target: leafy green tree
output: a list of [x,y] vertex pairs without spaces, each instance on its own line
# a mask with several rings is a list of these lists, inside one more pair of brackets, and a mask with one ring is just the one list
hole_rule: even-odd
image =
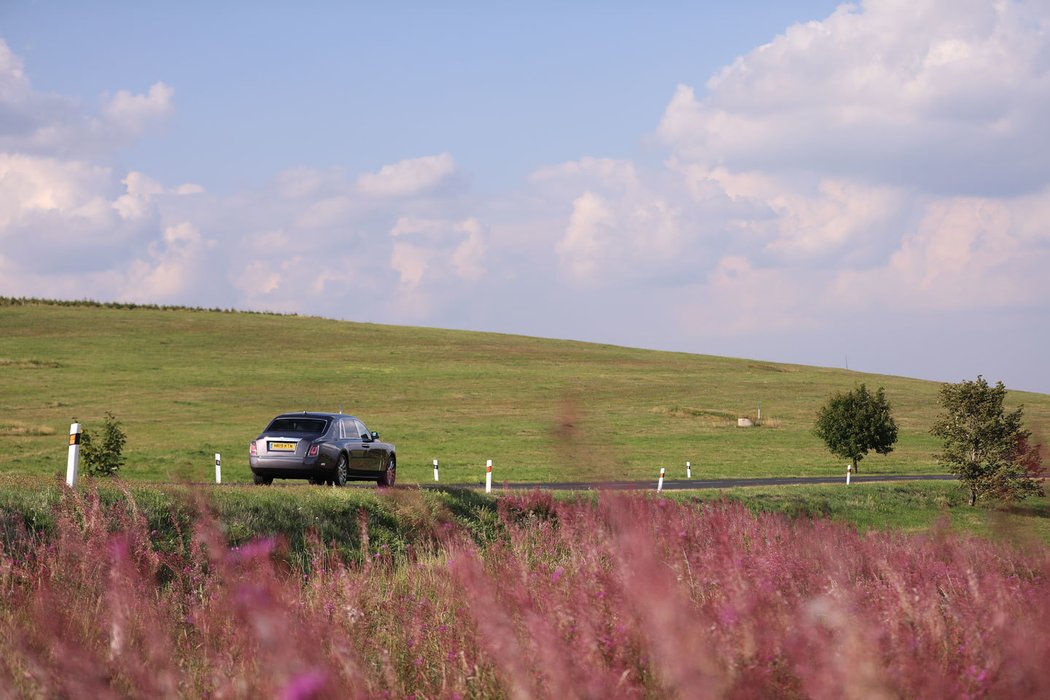
[[825,443],[830,451],[837,456],[851,460],[853,471],[857,471],[861,459],[872,449],[879,454],[887,454],[892,451],[898,435],[898,428],[892,416],[890,406],[881,387],[872,395],[862,383],[852,391],[833,395],[818,413],[814,431]]
[[86,473],[93,476],[115,476],[124,464],[123,449],[126,442],[126,436],[117,420],[111,413],[107,411],[101,432],[101,438],[97,444],[86,430],[81,435],[81,457]]
[[970,506],[984,497],[1000,500],[1022,500],[1030,495],[1043,495],[1040,479],[1043,471],[1039,446],[1032,443],[1030,431],[1023,428],[1023,405],[1007,413],[1003,405],[1007,390],[1001,381],[992,388],[980,374],[976,380],[941,386],[940,401],[945,412],[930,431],[943,440],[943,451],[938,458],[970,489]]

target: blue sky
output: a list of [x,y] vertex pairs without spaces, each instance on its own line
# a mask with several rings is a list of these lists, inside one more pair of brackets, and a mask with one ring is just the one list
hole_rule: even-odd
[[202,4],[14,2],[0,9],[0,294],[108,299],[291,311],[345,319],[496,331],[835,366],[952,381],[983,374],[1012,388],[1050,391],[1045,349],[1050,335],[1050,147],[1050,11],[1045,3],[875,0],[841,8],[831,2],[639,3],[404,3]]

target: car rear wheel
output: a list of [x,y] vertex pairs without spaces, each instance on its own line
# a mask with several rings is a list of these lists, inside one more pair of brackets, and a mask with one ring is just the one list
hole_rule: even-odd
[[382,475],[377,481],[377,484],[381,487],[390,487],[394,485],[396,478],[396,460],[394,455],[390,455],[388,459],[387,465]]
[[268,477],[253,473],[253,480],[254,484],[259,485],[270,485],[273,481],[273,477]]
[[346,485],[348,477],[348,469],[347,458],[345,454],[341,454],[337,464],[332,482],[334,486],[341,487]]

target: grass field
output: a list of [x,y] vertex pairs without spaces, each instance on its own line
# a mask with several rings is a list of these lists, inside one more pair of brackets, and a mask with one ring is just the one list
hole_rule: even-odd
[[[897,448],[889,457],[871,456],[861,464],[861,473],[923,473],[940,471],[933,458],[938,446],[927,430],[938,413],[936,383],[846,371],[504,335],[376,325],[295,316],[40,303],[0,303],[0,472],[49,476],[65,473],[66,431],[74,416],[90,430],[99,427],[106,410],[116,414],[128,435],[124,478],[134,481],[205,481],[213,478],[213,453],[222,452],[225,481],[248,481],[247,444],[275,413],[290,410],[340,410],[356,414],[398,447],[400,482],[431,480],[431,459],[440,459],[443,480],[475,483],[483,478],[485,459],[494,460],[495,481],[652,478],[662,465],[673,469],[692,461],[695,477],[821,475],[844,470],[811,433],[815,412],[829,394],[861,383],[885,388],[901,430]],[[1039,434],[1050,434],[1050,395],[1011,392],[1010,401],[1024,403],[1028,422]],[[754,416],[759,401],[765,426],[749,429],[736,428],[736,417]]]

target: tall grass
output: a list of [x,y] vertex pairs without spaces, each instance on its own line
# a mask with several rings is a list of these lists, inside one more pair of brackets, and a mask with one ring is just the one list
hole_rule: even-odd
[[490,528],[472,532],[412,490],[393,490],[377,497],[388,509],[414,514],[411,542],[397,549],[371,538],[364,511],[349,541],[331,543],[307,532],[304,557],[298,557],[281,538],[256,538],[233,547],[203,500],[192,504],[194,518],[176,518],[178,536],[159,538],[131,492],[108,504],[93,493],[66,493],[55,504],[53,527],[32,532],[19,521],[6,524],[0,562],[0,684],[14,697],[514,697],[1050,697],[1050,549],[1008,547],[939,531],[927,536],[866,533],[833,522],[753,513],[733,502],[681,503],[645,495],[557,501],[542,493],[501,497]]

